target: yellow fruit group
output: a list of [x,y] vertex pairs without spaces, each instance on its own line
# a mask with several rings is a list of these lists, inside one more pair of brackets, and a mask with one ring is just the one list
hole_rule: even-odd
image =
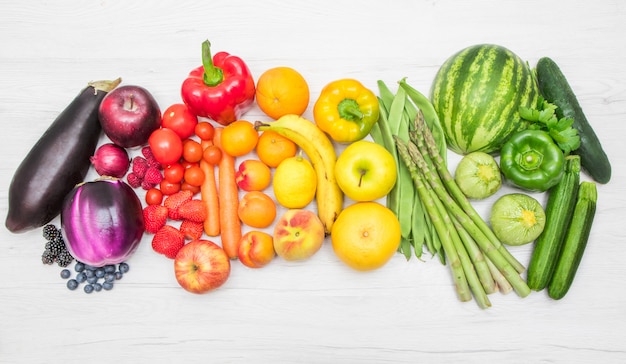
[[284,207],[291,209],[296,209],[303,208],[309,204],[314,199],[317,185],[317,178],[316,173],[311,163],[301,155],[284,159],[276,168],[273,179],[273,189],[277,202]]
[[368,271],[379,268],[386,264],[396,252],[400,243],[401,235],[399,221],[393,212],[386,207],[376,202],[358,202],[344,209],[339,215],[332,228],[331,239],[333,249],[339,259],[355,270]]

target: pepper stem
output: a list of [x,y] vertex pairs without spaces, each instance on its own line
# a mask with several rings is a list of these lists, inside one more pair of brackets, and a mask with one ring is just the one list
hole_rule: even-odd
[[543,161],[543,155],[535,150],[531,150],[525,151],[521,153],[519,158],[518,163],[523,169],[528,170],[533,170],[538,169],[541,165]]
[[205,40],[202,44],[202,62],[204,70],[203,79],[205,84],[212,87],[220,84],[223,80],[223,73],[222,69],[217,67],[213,64],[212,55],[210,49],[210,44],[209,40]]
[[347,98],[338,103],[338,112],[340,117],[346,120],[353,121],[357,121],[363,119],[364,115],[361,111],[357,102],[353,99],[347,99]]

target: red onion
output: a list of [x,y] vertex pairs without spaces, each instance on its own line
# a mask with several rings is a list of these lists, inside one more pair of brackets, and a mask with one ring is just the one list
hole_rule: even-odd
[[118,178],[123,177],[129,169],[130,165],[130,161],[129,156],[125,148],[119,146],[113,143],[108,143],[100,146],[93,155],[90,160],[96,171],[101,176],[108,176]]
[[77,186],[66,196],[61,214],[62,231],[67,248],[75,259],[86,264],[98,267],[110,264],[117,264],[127,260],[135,251],[139,245],[144,232],[144,222],[141,201],[132,188],[122,180],[116,179],[99,179],[92,182],[87,182]]

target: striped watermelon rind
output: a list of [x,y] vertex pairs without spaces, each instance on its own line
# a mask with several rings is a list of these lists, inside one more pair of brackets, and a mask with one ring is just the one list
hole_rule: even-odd
[[496,153],[511,134],[527,127],[527,123],[519,117],[519,106],[530,107],[536,105],[539,94],[537,83],[528,64],[507,48],[491,44],[479,44],[465,48],[448,58],[440,68],[433,82],[430,98],[439,117],[449,148],[459,154],[467,154],[474,151],[480,151],[488,153]]

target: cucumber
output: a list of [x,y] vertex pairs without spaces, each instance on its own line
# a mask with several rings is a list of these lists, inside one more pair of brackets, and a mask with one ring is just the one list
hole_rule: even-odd
[[608,183],[611,177],[611,164],[596,134],[587,119],[574,93],[567,80],[558,66],[553,60],[547,57],[543,57],[538,62],[536,68],[536,74],[539,90],[543,97],[549,102],[557,106],[556,114],[559,118],[566,117],[574,119],[572,127],[578,130],[581,142],[579,148],[572,153],[580,155],[581,159],[581,166],[596,182],[604,184]]
[[548,200],[545,211],[546,217],[544,229],[537,239],[529,262],[527,276],[527,285],[534,290],[539,291],[547,287],[551,279],[572,214],[575,206],[580,178],[581,158],[577,155],[570,155],[566,157],[564,174],[560,182],[548,191]]
[[596,184],[592,182],[581,182],[579,189],[578,196],[572,219],[567,232],[561,253],[557,262],[553,277],[548,286],[548,295],[554,299],[560,299],[565,296],[572,284],[587,244],[596,209],[597,197],[597,191]]

